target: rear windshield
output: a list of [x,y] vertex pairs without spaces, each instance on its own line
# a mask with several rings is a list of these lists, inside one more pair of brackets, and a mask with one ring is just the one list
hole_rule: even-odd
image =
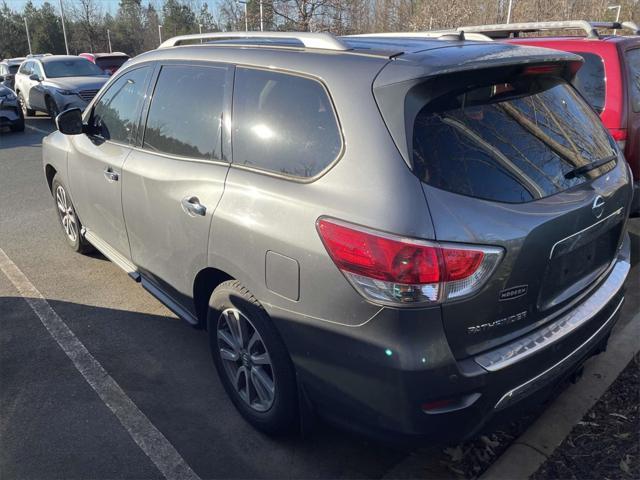
[[[427,184],[456,193],[500,202],[523,203],[555,194],[601,175],[615,167],[616,153],[612,141],[596,115],[571,86],[558,79],[538,77],[533,79],[525,78],[440,95],[420,108],[413,122],[411,145],[415,172]],[[585,173],[574,175],[576,168],[608,159],[612,161]]]
[[639,48],[628,51],[626,58],[628,64],[630,83],[630,92],[632,108],[634,112],[640,112],[640,48]]
[[95,63],[103,70],[114,71],[121,67],[128,59],[128,57],[107,57],[103,58],[97,58]]
[[14,65],[10,65],[8,66],[10,74],[14,74],[17,73],[20,65],[18,64]]
[[578,71],[572,83],[596,111],[600,113],[604,110],[605,102],[605,73],[604,66],[601,56],[591,53],[573,52],[583,57],[584,61],[583,65]]

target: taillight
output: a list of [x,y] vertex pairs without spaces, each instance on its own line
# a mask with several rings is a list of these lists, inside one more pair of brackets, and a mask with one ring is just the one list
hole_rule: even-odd
[[625,129],[613,129],[613,128],[609,130],[613,138],[616,142],[621,151],[624,152],[625,146],[626,146],[627,134],[627,130]]
[[319,234],[332,260],[362,295],[375,302],[394,305],[421,305],[459,298],[475,292],[483,285],[494,269],[502,255],[502,248],[443,244],[412,239],[376,231],[333,219],[321,218],[317,223]]

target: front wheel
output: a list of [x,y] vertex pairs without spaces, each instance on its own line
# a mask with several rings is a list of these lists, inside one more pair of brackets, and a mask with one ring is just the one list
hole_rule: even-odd
[[55,120],[59,113],[59,109],[56,103],[51,97],[47,97],[46,100],[46,104],[47,112],[51,119],[51,120],[55,122]]
[[207,322],[210,343],[213,359],[225,389],[235,406],[245,419],[259,430],[272,434],[284,433],[292,430],[298,421],[297,392],[294,369],[286,348],[266,312],[252,294],[236,280],[221,283],[214,291],[211,297]]
[[27,105],[26,101],[22,92],[19,92],[18,95],[19,102],[22,109],[23,115],[24,116],[34,116],[36,115],[36,111],[28,108]]
[[81,253],[87,253],[93,250],[92,245],[81,235],[82,226],[66,189],[56,175],[53,180],[52,185],[52,190],[58,216],[68,245],[75,251]]

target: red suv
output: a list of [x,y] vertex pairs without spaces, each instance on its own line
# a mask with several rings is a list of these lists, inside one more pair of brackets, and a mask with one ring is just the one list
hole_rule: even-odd
[[[604,124],[623,150],[633,173],[635,192],[632,214],[640,215],[640,28],[634,23],[566,21],[564,22],[539,22],[463,27],[457,29],[468,33],[481,33],[497,40],[501,39],[510,43],[551,48],[576,53],[583,57],[585,62],[574,78],[573,84],[599,114]],[[555,32],[563,30],[583,30],[587,36],[566,36],[520,37],[521,33],[531,33],[551,30]],[[619,30],[632,34],[629,36],[613,35],[600,35],[597,29]]]
[[114,52],[112,53],[80,53],[78,56],[85,58],[95,64],[111,76],[130,58],[127,54],[120,52]]

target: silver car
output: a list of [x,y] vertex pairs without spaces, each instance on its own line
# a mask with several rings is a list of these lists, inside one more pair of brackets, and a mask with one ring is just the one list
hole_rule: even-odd
[[28,58],[21,65],[15,76],[15,90],[17,94],[25,116],[32,116],[37,111],[46,113],[53,118],[62,111],[72,108],[79,108],[83,110],[109,78],[104,71],[88,60],[76,56],[48,55],[46,56]]
[[206,329],[215,367],[232,402],[251,424],[270,433],[302,426],[313,414],[388,439],[429,437],[441,441],[473,435],[493,419],[502,421],[547,398],[557,384],[577,371],[588,357],[604,349],[623,302],[631,255],[626,226],[632,195],[630,171],[616,143],[569,81],[583,61],[574,54],[447,35],[441,38],[337,37],[325,33],[247,32],[181,36],[131,60],[113,76],[83,114],[71,109],[56,117],[59,130],[43,140],[44,171],[67,245],[80,253],[96,248],[188,323]]

